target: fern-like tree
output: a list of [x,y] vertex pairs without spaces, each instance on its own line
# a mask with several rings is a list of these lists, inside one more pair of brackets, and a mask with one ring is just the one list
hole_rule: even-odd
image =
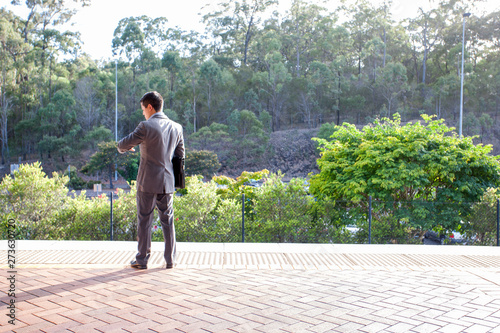
[[447,230],[456,230],[462,219],[470,213],[471,203],[479,201],[488,188],[500,186],[500,165],[497,157],[491,155],[492,146],[475,145],[471,137],[459,138],[452,128],[446,126],[442,120],[435,120],[432,116],[422,115],[423,121],[402,126],[400,116],[395,114],[393,120],[385,118],[359,130],[353,125],[347,124],[337,127],[330,140],[316,139],[320,144],[322,155],[318,162],[320,173],[312,177],[310,190],[315,196],[351,200],[357,202],[367,202],[370,196],[382,202],[385,213],[414,227],[427,229],[440,228]]

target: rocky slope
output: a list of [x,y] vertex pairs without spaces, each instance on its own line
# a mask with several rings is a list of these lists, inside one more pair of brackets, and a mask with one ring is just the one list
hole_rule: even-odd
[[224,168],[220,170],[219,174],[235,177],[239,176],[244,171],[258,171],[266,169],[274,173],[281,171],[284,175],[284,180],[299,177],[306,178],[311,172],[315,173],[319,172],[316,161],[319,156],[316,147],[317,143],[310,139],[316,137],[319,129],[295,129],[293,130],[288,130],[271,133],[267,152],[259,163],[255,165],[244,165],[240,164],[232,168]]

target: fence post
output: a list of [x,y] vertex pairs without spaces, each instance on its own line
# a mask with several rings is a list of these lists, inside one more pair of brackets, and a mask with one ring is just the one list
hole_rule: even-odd
[[371,243],[371,234],[372,216],[372,196],[369,196],[369,213],[368,217],[369,221],[369,230],[368,239],[370,245]]
[[500,199],[497,199],[497,246],[500,246]]
[[245,241],[245,195],[243,192],[242,197],[242,243],[246,242]]
[[111,192],[109,198],[110,196],[110,240],[113,241],[113,192]]

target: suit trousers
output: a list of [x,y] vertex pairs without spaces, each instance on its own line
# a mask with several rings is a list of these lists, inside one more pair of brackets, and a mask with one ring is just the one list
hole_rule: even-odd
[[138,224],[137,228],[138,246],[138,252],[136,256],[137,263],[146,266],[150,256],[151,248],[152,225],[154,214],[154,208],[157,208],[163,234],[165,244],[164,257],[167,264],[175,264],[176,248],[173,201],[173,194],[169,193],[160,194],[137,191],[137,206]]

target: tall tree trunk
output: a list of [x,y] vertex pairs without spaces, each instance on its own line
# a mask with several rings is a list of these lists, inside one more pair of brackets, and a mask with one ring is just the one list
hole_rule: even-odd
[[384,49],[383,62],[383,66],[385,69],[386,61],[386,47],[387,43],[386,36],[386,31],[385,26],[383,30],[384,34]]
[[244,49],[244,57],[243,62],[245,66],[247,63],[247,56],[249,44],[251,37],[251,31],[253,24],[253,16],[252,16],[249,23],[248,28],[246,32],[245,42]]

